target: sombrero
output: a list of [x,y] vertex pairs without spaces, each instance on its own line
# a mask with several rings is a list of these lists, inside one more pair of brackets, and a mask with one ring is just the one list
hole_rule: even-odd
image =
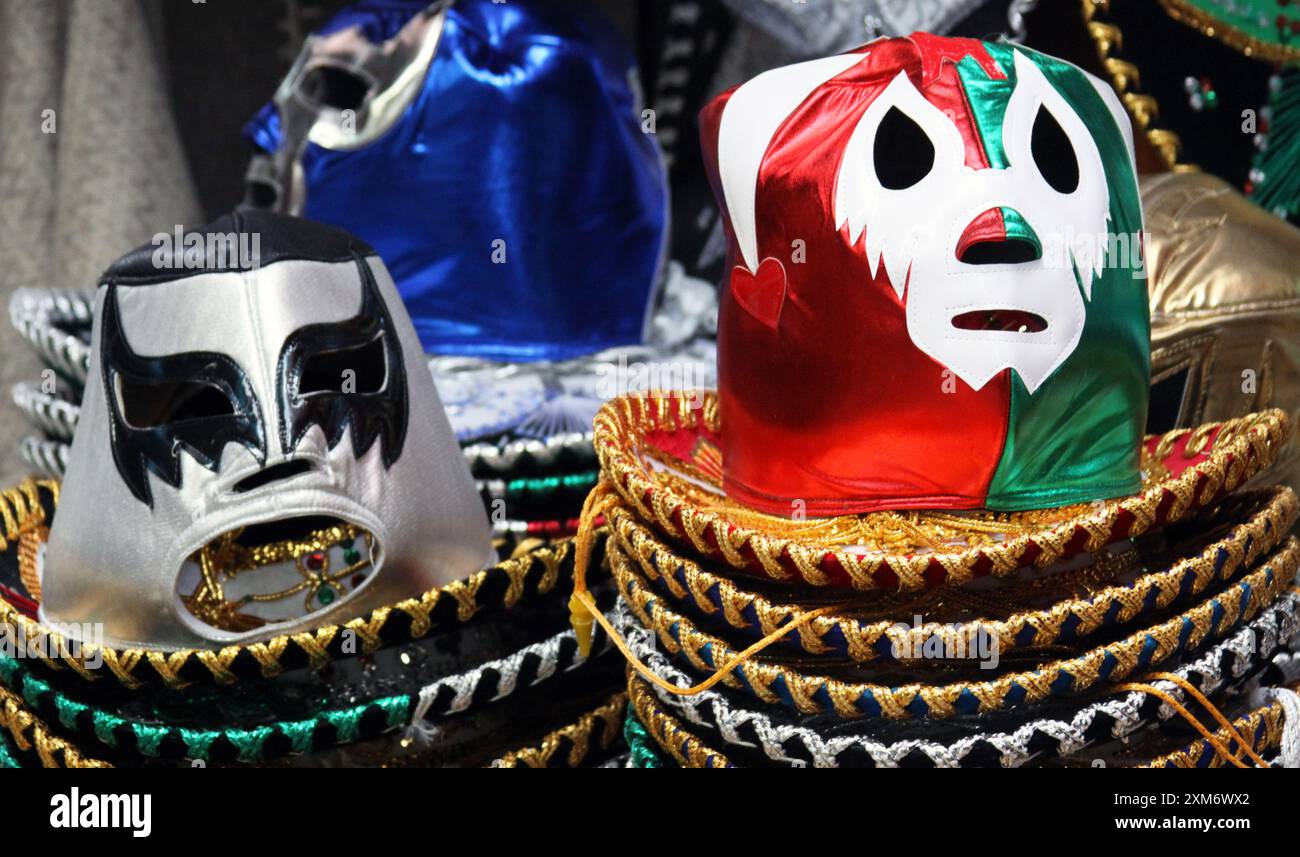
[[1162,0],[1146,4],[1109,3],[1104,0],[1080,0],[1086,32],[1104,75],[1115,88],[1154,158],[1152,169],[1179,171],[1204,170],[1241,190],[1264,210],[1294,222],[1300,213],[1300,195],[1293,177],[1300,155],[1295,95],[1300,81],[1296,65],[1300,58],[1300,15],[1275,0]]
[[580,719],[621,684],[612,665],[579,650],[559,594],[572,566],[569,542],[493,542],[489,522],[391,279],[374,250],[342,230],[284,215],[249,211],[221,218],[200,231],[201,253],[174,257],[147,246],[123,257],[105,273],[96,301],[84,398],[64,482],[28,482],[3,494],[5,537],[0,554],[6,708],[16,750],[44,764],[93,760],[115,765],[284,763],[483,764]]
[[[1037,738],[1072,722],[1092,730],[1127,692],[1147,724],[1163,699],[1217,750],[1225,744],[1158,681],[1167,680],[1221,718],[1237,685],[1259,674],[1294,637],[1292,585],[1300,560],[1291,490],[1240,491],[1271,466],[1290,427],[1282,411],[1268,411],[1145,436],[1150,360],[1139,197],[1128,118],[1109,87],[1069,64],[1018,46],[919,34],[768,72],[718,97],[702,114],[705,153],[728,226],[732,271],[720,303],[718,392],[632,394],[605,405],[594,426],[602,479],[586,504],[577,567],[599,517],[609,523],[606,550],[620,595],[612,623],[583,592],[581,572],[571,605],[578,632],[600,623],[630,659],[628,741],[635,762],[649,742],[679,765],[723,767],[787,759],[775,736],[799,737],[811,760],[836,763],[835,746],[887,761],[894,745],[947,761],[989,762],[988,748],[1006,747],[1008,762],[1047,761]],[[1198,665],[1266,633],[1268,655],[1197,674]],[[1095,732],[1062,744],[1053,759],[1105,744]],[[1212,699],[1188,681],[1192,673],[1213,680]]]

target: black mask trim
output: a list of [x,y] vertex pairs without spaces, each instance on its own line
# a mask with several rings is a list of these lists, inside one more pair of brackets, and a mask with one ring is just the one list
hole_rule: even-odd
[[[250,379],[231,357],[213,352],[188,352],[156,357],[139,356],[130,346],[121,325],[117,299],[117,285],[109,283],[102,313],[101,353],[102,375],[110,422],[110,443],[116,468],[135,498],[153,507],[153,498],[147,475],[148,470],[175,489],[181,487],[181,450],[187,451],[203,466],[215,473],[219,470],[221,453],[227,443],[234,442],[245,446],[263,463],[266,458],[266,437],[259,405]],[[183,382],[205,385],[227,396],[232,413],[177,420],[147,427],[132,426],[125,417],[117,391],[118,379],[143,386]]]
[[[288,336],[278,361],[277,382],[281,400],[280,440],[286,452],[295,449],[312,424],[323,429],[332,450],[350,428],[354,455],[360,459],[378,438],[382,448],[382,459],[387,470],[400,457],[407,431],[409,407],[405,369],[398,335],[368,263],[361,256],[353,254],[362,282],[362,304],[358,316],[343,322],[307,325]],[[375,391],[345,391],[340,377],[340,390],[317,389],[300,394],[304,372],[311,358],[339,351],[358,349],[380,342],[385,360],[384,384]]]

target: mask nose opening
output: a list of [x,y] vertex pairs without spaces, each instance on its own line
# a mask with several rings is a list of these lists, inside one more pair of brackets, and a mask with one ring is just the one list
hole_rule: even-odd
[[978,216],[966,227],[957,244],[957,258],[962,264],[977,265],[996,265],[1023,264],[1038,261],[1042,258],[1042,243],[1033,229],[1019,212],[1010,207],[999,207],[987,210]]
[[1026,240],[1009,238],[1004,240],[984,241],[977,242],[967,247],[960,257],[961,263],[973,265],[1018,264],[1036,261],[1042,256],[1036,245]]
[[273,483],[283,481],[310,472],[315,469],[314,465],[309,461],[302,459],[295,459],[276,464],[265,468],[241,480],[232,487],[232,493],[246,493]]

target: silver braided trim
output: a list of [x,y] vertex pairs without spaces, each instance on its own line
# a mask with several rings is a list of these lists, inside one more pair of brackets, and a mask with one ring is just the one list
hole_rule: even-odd
[[435,722],[438,717],[462,713],[469,709],[482,690],[488,693],[480,702],[493,702],[512,696],[520,687],[520,676],[528,665],[533,667],[532,676],[523,687],[534,687],[558,675],[570,672],[609,650],[611,643],[607,635],[599,634],[594,639],[591,657],[584,657],[579,653],[575,633],[570,628],[552,637],[525,647],[504,658],[484,663],[470,671],[438,680],[421,689],[406,733],[408,737],[431,740],[440,732]]
[[[791,740],[801,743],[815,767],[841,767],[840,756],[852,748],[865,752],[877,767],[898,768],[906,758],[920,752],[937,767],[952,768],[963,767],[968,756],[981,745],[994,747],[1002,767],[1020,767],[1044,753],[1028,749],[1034,739],[1045,735],[1057,745],[1055,755],[1063,757],[1076,753],[1091,743],[1085,736],[1099,717],[1109,717],[1114,724],[1109,730],[1112,737],[1122,739],[1154,721],[1141,714],[1149,695],[1137,691],[1085,705],[1068,720],[1042,719],[1029,722],[1010,733],[989,733],[967,737],[948,745],[920,738],[887,744],[859,736],[824,737],[813,729],[774,721],[764,713],[735,707],[725,696],[713,690],[684,698],[655,689],[659,698],[687,721],[718,732],[728,744],[759,748],[771,760],[796,767],[808,766],[808,760],[789,756],[786,747]],[[1300,597],[1287,593],[1232,636],[1219,643],[1195,661],[1170,670],[1208,694],[1241,677],[1300,634]],[[692,687],[697,681],[679,668],[658,648],[654,632],[641,626],[621,597],[610,618],[633,652],[659,676],[680,687]],[[1158,681],[1155,686],[1181,701],[1183,690],[1170,682]],[[1175,715],[1163,702],[1155,715],[1161,722]],[[739,728],[747,725],[758,737],[758,746],[740,734]],[[1221,671],[1224,656],[1232,657],[1227,675]]]
[[595,766],[597,768],[624,768],[631,767],[631,758],[630,753],[624,752]]
[[51,478],[61,479],[65,474],[70,445],[61,441],[51,441],[37,437],[27,436],[20,441],[19,452],[21,458],[33,471],[35,475]]
[[463,447],[462,451],[473,472],[507,473],[526,461],[540,467],[551,467],[563,456],[572,456],[575,463],[595,462],[594,433],[587,432],[559,435],[542,440],[532,439],[522,439],[510,441],[504,444],[476,443]]
[[74,335],[59,328],[58,323],[89,323],[92,317],[93,296],[68,290],[23,288],[17,290],[11,298],[9,306],[11,324],[33,347],[42,360],[65,376],[84,384],[88,373],[90,347]]
[[79,419],[79,407],[60,396],[45,392],[36,385],[28,383],[19,383],[13,387],[13,400],[15,404],[33,426],[52,440],[71,441]]

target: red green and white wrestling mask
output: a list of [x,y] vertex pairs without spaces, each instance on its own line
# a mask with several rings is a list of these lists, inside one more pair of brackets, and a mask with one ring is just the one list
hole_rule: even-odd
[[726,211],[732,271],[722,302],[719,337],[719,380],[727,492],[743,502],[772,513],[821,515],[905,508],[1022,510],[1102,499],[1136,492],[1149,380],[1149,320],[1141,245],[1142,221],[1130,123],[1108,86],[1071,64],[1009,44],[918,35],[869,43],[855,52],[772,70],[716,98],[702,113],[704,145],[719,201]]

